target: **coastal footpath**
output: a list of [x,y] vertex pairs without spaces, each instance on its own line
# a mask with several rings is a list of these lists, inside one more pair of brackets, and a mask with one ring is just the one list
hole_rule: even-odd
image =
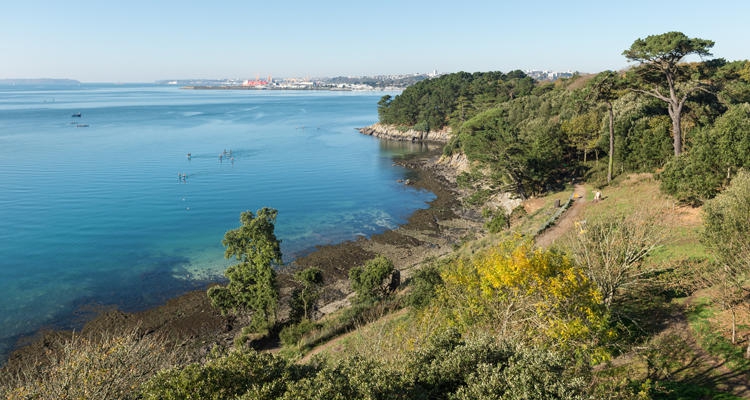
[[452,135],[451,129],[448,127],[435,131],[418,131],[410,128],[406,129],[398,126],[379,123],[359,129],[359,132],[365,135],[373,136],[382,139],[401,141],[422,142],[432,142],[447,143],[450,139]]

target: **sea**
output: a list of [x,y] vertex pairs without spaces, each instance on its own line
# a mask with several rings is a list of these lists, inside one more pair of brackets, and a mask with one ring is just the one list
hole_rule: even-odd
[[358,133],[356,129],[377,122],[377,102],[385,92],[218,90],[193,90],[157,85],[82,84],[74,87],[32,86],[0,86],[0,363],[21,339],[44,329],[77,329],[100,309],[112,307],[131,312],[162,304],[170,298],[220,280],[231,260],[225,260],[221,241],[226,231],[238,227],[240,212],[268,207],[278,209],[276,231],[286,263],[321,246],[370,236],[403,224],[415,210],[428,207],[435,194],[399,183],[413,173],[393,163],[394,158],[424,151],[419,145],[381,141]]

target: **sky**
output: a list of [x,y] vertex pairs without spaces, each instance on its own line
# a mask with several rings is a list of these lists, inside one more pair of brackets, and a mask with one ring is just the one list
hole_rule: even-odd
[[351,0],[278,0],[261,2],[254,0],[65,0],[4,0],[0,8],[0,79],[41,78],[65,78],[88,82],[148,82],[171,79],[253,79],[257,77],[322,77],[422,73],[431,72],[537,70],[595,72],[625,68],[630,65],[622,54],[636,39],[672,31],[715,41],[713,55],[730,61],[750,59],[750,22],[750,0],[678,1],[646,0],[599,1],[437,0],[430,1],[390,0],[367,1]]

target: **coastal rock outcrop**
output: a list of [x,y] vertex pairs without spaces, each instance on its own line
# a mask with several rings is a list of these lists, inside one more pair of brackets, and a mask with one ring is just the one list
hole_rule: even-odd
[[380,138],[401,141],[424,142],[426,141],[447,143],[451,137],[451,131],[449,127],[436,131],[423,132],[412,129],[405,130],[402,128],[392,125],[388,125],[380,123],[376,123],[368,127],[358,129],[362,134],[369,135]]

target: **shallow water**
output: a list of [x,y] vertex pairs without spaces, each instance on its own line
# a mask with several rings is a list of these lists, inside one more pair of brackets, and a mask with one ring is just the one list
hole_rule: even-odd
[[388,144],[357,133],[355,129],[377,121],[377,102],[383,93],[248,91],[198,91],[156,86],[86,85],[73,89],[0,87],[0,294],[0,360],[19,335],[32,333],[44,326],[68,328],[80,325],[84,309],[91,305],[116,305],[125,310],[143,309],[217,278],[227,265],[221,243],[224,232],[239,225],[239,212],[268,206],[280,210],[276,229],[286,261],[317,246],[367,236],[401,224],[414,210],[426,207],[435,195],[395,182],[409,173],[391,162],[395,155],[421,151],[410,144]]

